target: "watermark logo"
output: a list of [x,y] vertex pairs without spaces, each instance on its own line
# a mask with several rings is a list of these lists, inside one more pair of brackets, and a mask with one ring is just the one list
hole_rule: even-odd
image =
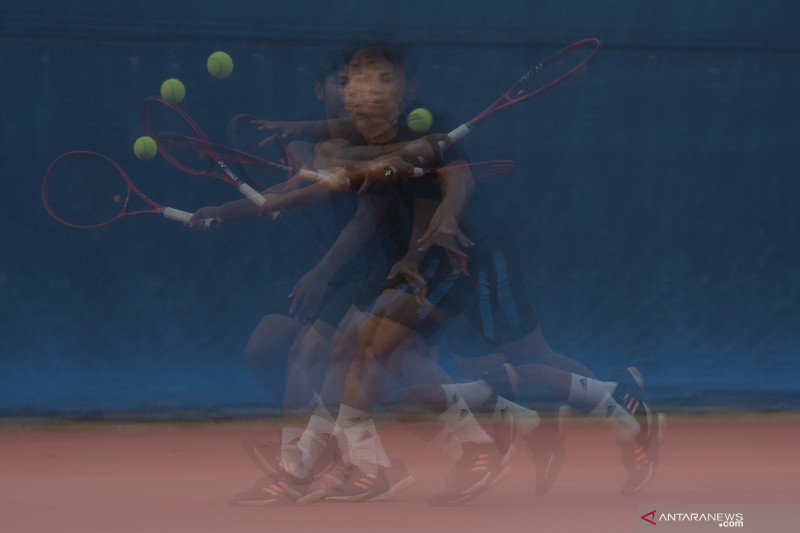
[[747,533],[797,533],[799,522],[798,504],[712,504],[708,505],[692,504],[681,505],[677,504],[668,505],[639,505],[638,531],[654,533],[677,532],[694,532],[717,531],[721,528],[730,528]]

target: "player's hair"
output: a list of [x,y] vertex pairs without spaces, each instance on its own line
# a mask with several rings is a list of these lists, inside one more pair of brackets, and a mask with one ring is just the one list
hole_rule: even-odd
[[408,46],[400,42],[396,42],[372,40],[356,42],[352,46],[352,52],[349,61],[356,57],[363,58],[375,58],[387,60],[393,65],[404,69],[407,78],[415,77],[417,68],[415,56]]
[[329,49],[317,62],[315,70],[315,80],[323,84],[330,76],[336,74],[342,67],[347,65],[356,49],[354,43],[346,43],[334,48]]

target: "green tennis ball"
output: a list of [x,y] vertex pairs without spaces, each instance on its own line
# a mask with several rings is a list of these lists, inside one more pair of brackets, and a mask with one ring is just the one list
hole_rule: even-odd
[[226,52],[218,51],[213,53],[208,57],[207,64],[208,72],[214,77],[218,79],[223,79],[228,77],[231,73],[233,69],[233,63],[231,58]]
[[415,132],[420,133],[428,131],[431,127],[433,123],[433,117],[429,110],[422,108],[417,108],[409,113],[407,119],[407,125],[409,129]]
[[185,87],[178,79],[172,78],[164,81],[161,86],[160,93],[163,99],[168,102],[175,104],[181,103],[185,96]]
[[133,149],[135,154],[139,159],[146,160],[152,159],[157,153],[157,146],[154,140],[148,136],[142,136],[135,141]]

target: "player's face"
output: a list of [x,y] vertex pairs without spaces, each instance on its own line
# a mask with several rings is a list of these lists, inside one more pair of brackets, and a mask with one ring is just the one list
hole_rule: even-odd
[[345,89],[345,107],[351,120],[368,142],[385,142],[395,136],[400,104],[403,99],[403,90],[404,74],[402,69],[394,66],[390,61],[380,58],[357,56],[350,64],[348,71],[348,80]]
[[344,90],[347,84],[348,76],[348,70],[347,66],[342,66],[337,72],[329,76],[325,81],[323,99],[327,118],[345,118],[347,114],[344,104]]

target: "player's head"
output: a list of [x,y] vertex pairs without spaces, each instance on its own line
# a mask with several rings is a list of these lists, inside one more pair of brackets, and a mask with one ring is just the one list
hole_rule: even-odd
[[349,60],[347,74],[348,78],[344,93],[345,108],[349,117],[356,127],[367,140],[373,142],[386,142],[396,135],[398,117],[404,103],[406,84],[405,51],[403,47],[387,43],[372,42],[359,46]]
[[330,50],[317,62],[315,75],[314,88],[315,96],[325,105],[325,113],[327,118],[341,118],[347,116],[344,106],[344,91],[347,81],[347,66],[353,51],[353,45],[344,45]]

